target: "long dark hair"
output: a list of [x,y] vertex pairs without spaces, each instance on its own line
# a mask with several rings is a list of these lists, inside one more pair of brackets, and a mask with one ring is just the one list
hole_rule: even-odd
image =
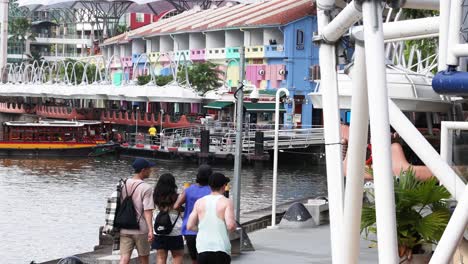
[[155,187],[153,192],[153,196],[154,204],[160,209],[164,209],[168,207],[172,207],[177,199],[177,187],[174,176],[170,173],[166,173],[161,175]]

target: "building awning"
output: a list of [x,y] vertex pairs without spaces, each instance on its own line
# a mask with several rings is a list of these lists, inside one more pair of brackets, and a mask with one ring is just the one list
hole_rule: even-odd
[[233,102],[227,102],[217,101],[208,104],[202,107],[209,109],[213,109],[220,110],[226,107],[233,105]]
[[[274,112],[275,110],[275,103],[244,103],[244,108],[249,112]],[[280,104],[279,110],[284,112],[285,110],[283,104]]]

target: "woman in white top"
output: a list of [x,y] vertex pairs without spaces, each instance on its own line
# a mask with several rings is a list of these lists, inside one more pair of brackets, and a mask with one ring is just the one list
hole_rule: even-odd
[[173,206],[178,196],[174,175],[167,173],[160,176],[153,193],[154,204],[157,206],[158,212],[153,214],[154,238],[152,245],[152,248],[157,250],[157,264],[165,264],[168,256],[168,252],[171,251],[174,264],[182,264],[183,262],[184,247],[183,238],[181,234],[182,218],[179,211],[173,209]]

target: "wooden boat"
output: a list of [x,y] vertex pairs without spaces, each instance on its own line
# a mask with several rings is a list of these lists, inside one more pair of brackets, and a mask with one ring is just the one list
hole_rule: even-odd
[[116,145],[112,143],[108,143],[103,136],[106,132],[102,121],[73,121],[45,120],[37,122],[12,121],[3,123],[3,131],[2,140],[0,140],[0,156],[45,156],[78,157],[96,156],[102,154],[106,154],[115,149]]

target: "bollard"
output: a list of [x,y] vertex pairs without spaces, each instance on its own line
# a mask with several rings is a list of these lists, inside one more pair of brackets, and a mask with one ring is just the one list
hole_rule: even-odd
[[260,131],[256,131],[255,134],[255,155],[258,156],[262,156],[264,153],[264,132]]
[[208,130],[205,130],[201,131],[201,145],[200,149],[201,153],[209,153],[209,149],[210,135],[210,131]]
[[249,159],[253,160],[256,167],[260,167],[263,166],[263,161],[268,159],[268,157],[264,152],[264,132],[260,131],[255,131],[255,135],[254,155],[249,157],[251,158]]

